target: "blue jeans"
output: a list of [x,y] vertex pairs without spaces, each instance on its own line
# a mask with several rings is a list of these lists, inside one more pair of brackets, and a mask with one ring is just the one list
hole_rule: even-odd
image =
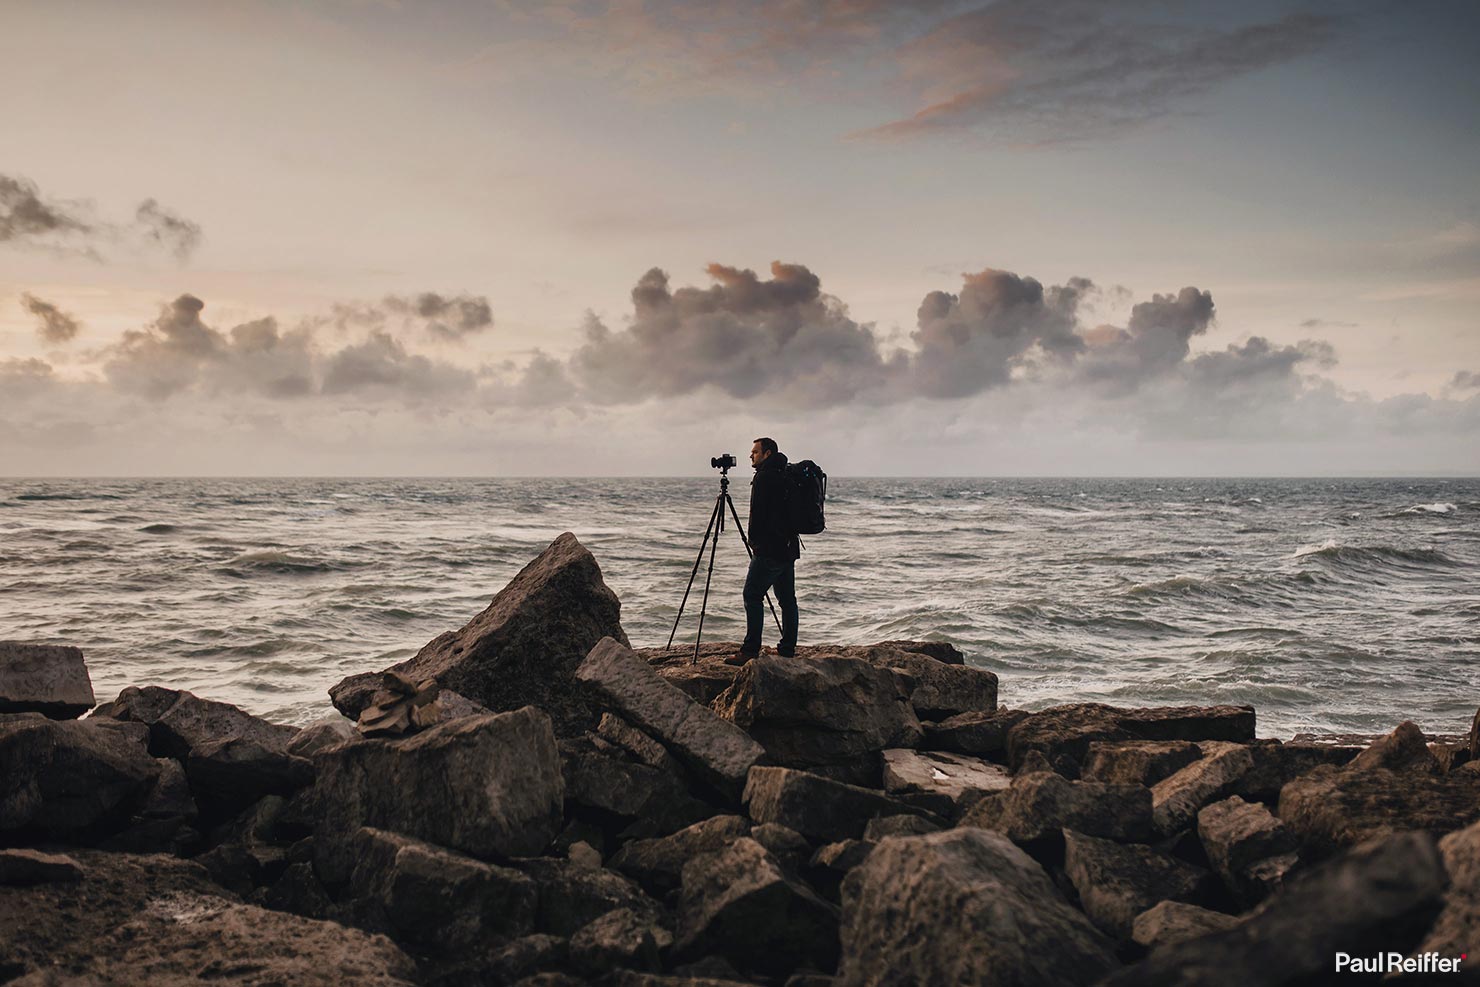
[[755,555],[751,560],[743,591],[743,596],[747,623],[747,631],[741,650],[753,654],[759,652],[766,608],[764,602],[767,591],[773,589],[781,609],[782,631],[777,653],[788,655],[793,654],[797,643],[799,615],[794,584],[794,560],[784,560]]

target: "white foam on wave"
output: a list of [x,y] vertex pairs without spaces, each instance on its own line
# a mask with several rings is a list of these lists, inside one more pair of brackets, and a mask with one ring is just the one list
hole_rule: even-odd
[[1293,553],[1292,558],[1298,558],[1325,551],[1334,550],[1341,547],[1335,539],[1329,539],[1319,544],[1306,544],[1301,546]]
[[1420,513],[1427,513],[1446,514],[1454,512],[1457,508],[1456,504],[1450,503],[1436,502],[1431,504],[1425,504],[1417,505],[1404,509],[1401,513],[1405,514]]

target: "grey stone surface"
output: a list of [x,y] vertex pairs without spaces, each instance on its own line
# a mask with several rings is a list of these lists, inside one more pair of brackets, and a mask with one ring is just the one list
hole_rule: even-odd
[[144,803],[161,773],[160,763],[147,752],[147,730],[138,726],[89,720],[51,720],[37,713],[0,714],[0,833],[21,832],[64,841],[120,830]]
[[880,791],[854,786],[795,769],[761,766],[751,770],[744,798],[748,813],[756,823],[778,823],[814,840],[828,842],[860,836],[871,818],[891,815],[919,815],[931,818],[930,813],[890,798]]
[[1098,741],[1090,743],[1081,779],[1120,784],[1138,784],[1150,787],[1201,757],[1203,751],[1195,744],[1188,741],[1158,741],[1133,740],[1129,741]]
[[1215,932],[1226,930],[1239,923],[1237,917],[1179,901],[1165,900],[1137,916],[1133,922],[1131,938],[1136,944],[1148,949],[1179,943]]
[[63,883],[79,881],[83,878],[83,871],[75,859],[64,854],[53,854],[31,849],[14,849],[0,850],[0,885],[13,887],[49,883]]
[[1135,918],[1159,902],[1170,900],[1195,902],[1206,899],[1211,889],[1211,874],[1152,847],[1093,838],[1066,829],[1064,871],[1078,894],[1082,908],[1100,930],[1118,940],[1131,939]]
[[1279,886],[1298,861],[1298,839],[1261,804],[1247,802],[1235,796],[1203,807],[1197,815],[1197,832],[1213,869],[1223,880],[1242,907],[1248,908],[1262,900]]
[[896,797],[911,795],[931,797],[938,801],[937,812],[953,817],[985,795],[1005,790],[1012,780],[1003,767],[976,758],[945,752],[916,751],[911,749],[891,749],[883,752],[883,781],[885,792]]
[[35,711],[56,719],[77,718],[95,705],[95,698],[82,652],[74,647],[30,643],[17,641],[0,641],[0,713]]
[[749,833],[750,825],[745,818],[734,815],[724,815],[702,821],[665,837],[631,841],[622,846],[608,862],[611,867],[635,880],[651,893],[661,894],[679,887],[684,864],[699,854],[717,851]]
[[964,815],[959,825],[989,829],[1001,832],[1016,843],[1029,844],[1048,839],[1060,839],[1062,829],[1071,829],[1086,835],[1123,841],[1148,841],[1152,832],[1152,805],[1150,792],[1142,786],[1072,781],[1050,771],[1017,775],[1006,792],[982,800]]
[[1215,742],[1201,745],[1204,756],[1152,786],[1153,820],[1157,834],[1167,837],[1195,823],[1197,813],[1203,806],[1228,796],[1239,782],[1253,767],[1253,758],[1248,749],[1241,745]]

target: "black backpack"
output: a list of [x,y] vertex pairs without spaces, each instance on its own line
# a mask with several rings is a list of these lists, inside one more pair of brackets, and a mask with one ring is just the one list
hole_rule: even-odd
[[827,476],[816,463],[809,459],[796,463],[790,463],[785,467],[787,513],[792,531],[802,535],[821,533],[825,528],[824,510],[827,481]]

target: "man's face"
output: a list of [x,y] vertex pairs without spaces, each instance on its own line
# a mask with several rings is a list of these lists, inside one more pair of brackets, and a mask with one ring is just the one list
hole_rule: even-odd
[[760,443],[757,442],[753,444],[750,454],[750,461],[753,468],[758,466],[769,456],[769,452],[764,452]]

